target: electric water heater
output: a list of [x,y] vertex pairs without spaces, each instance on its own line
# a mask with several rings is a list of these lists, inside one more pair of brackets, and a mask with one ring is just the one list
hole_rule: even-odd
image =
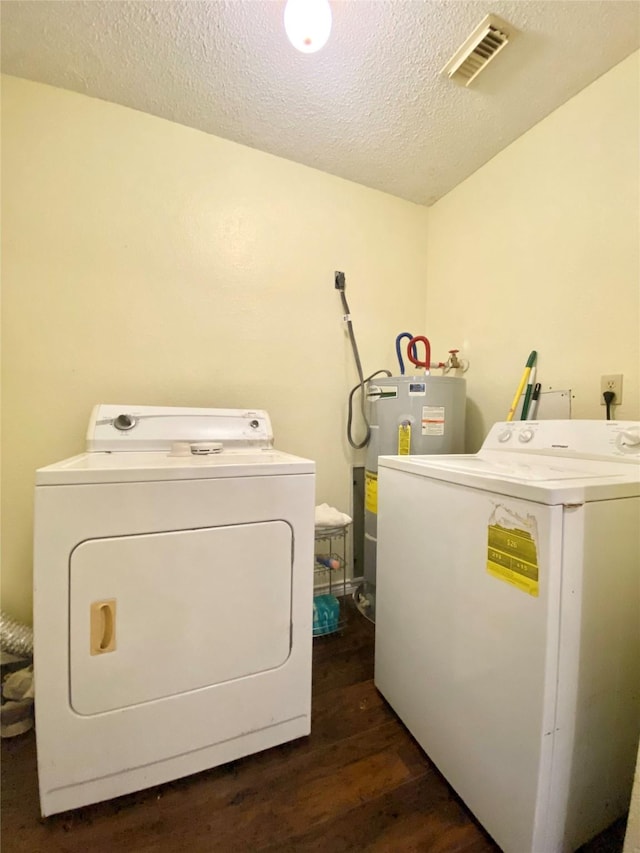
[[367,389],[371,435],[367,450],[365,469],[365,499],[364,582],[358,593],[358,606],[370,619],[375,620],[375,595],[376,575],[378,455],[416,455],[464,453],[466,382],[460,377],[422,374],[415,376],[384,377],[369,383]]

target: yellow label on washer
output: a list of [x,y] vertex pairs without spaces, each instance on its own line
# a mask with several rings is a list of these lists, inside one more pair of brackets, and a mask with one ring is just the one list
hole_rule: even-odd
[[539,593],[539,575],[536,544],[530,533],[520,529],[505,528],[498,524],[489,524],[488,532],[487,571],[495,577],[513,585],[532,596],[537,597]]
[[400,424],[398,428],[398,444],[397,455],[410,455],[411,435],[411,424]]
[[370,512],[377,514],[378,496],[378,477],[377,473],[365,470],[365,509]]

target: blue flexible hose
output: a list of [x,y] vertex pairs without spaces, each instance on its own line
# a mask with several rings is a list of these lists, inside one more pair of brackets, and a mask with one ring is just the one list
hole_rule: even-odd
[[[399,333],[396,339],[395,346],[400,369],[400,375],[405,375],[405,369],[400,344],[403,339],[411,340],[414,336],[410,332]],[[417,349],[414,343],[413,350],[413,357],[417,360]]]

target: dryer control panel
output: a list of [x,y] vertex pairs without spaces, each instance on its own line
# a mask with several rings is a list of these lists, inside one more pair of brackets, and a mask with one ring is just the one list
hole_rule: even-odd
[[170,451],[178,444],[188,444],[198,448],[201,453],[206,446],[209,452],[218,452],[222,447],[237,448],[273,448],[273,434],[269,414],[263,410],[140,406],[101,404],[93,407],[86,436],[87,451]]

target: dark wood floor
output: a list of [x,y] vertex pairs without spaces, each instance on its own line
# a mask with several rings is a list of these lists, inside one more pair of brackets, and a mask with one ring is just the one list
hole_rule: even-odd
[[[118,851],[134,853],[202,851],[291,853],[357,851],[431,851],[435,853],[493,853],[498,850],[432,765],[373,686],[373,626],[350,605],[344,634],[314,640],[313,722],[311,736],[221,767],[141,792],[45,819],[39,818],[34,732],[2,741],[2,853],[96,853]],[[623,820],[584,848],[582,853],[619,853],[623,847],[624,824]]]

